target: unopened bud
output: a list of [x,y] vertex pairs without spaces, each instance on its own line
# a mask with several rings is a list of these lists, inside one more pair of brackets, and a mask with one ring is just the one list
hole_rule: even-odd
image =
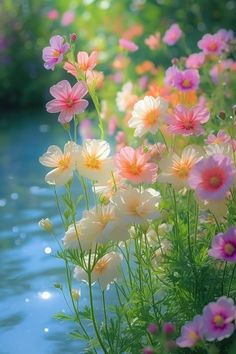
[[177,58],[173,58],[171,61],[172,65],[178,65],[179,61],[179,59]]
[[155,352],[153,348],[151,347],[145,347],[143,350],[143,354],[154,354]]
[[220,111],[218,114],[218,117],[223,120],[227,119],[226,118],[226,113],[224,111]]
[[76,33],[72,33],[71,35],[70,33],[70,37],[71,41],[76,41],[77,39],[77,34]]
[[151,334],[156,334],[158,331],[158,326],[154,323],[150,323],[147,328],[147,331]]
[[49,232],[53,229],[53,225],[50,219],[48,218],[44,219],[41,219],[38,224],[40,228],[44,230],[45,231]]
[[166,322],[165,324],[164,322],[162,329],[164,334],[165,333],[166,335],[170,335],[174,333],[176,328],[175,329],[175,325],[171,322]]

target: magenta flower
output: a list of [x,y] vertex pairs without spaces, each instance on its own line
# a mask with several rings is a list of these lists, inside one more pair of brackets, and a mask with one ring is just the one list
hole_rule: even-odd
[[176,341],[177,346],[183,348],[190,348],[195,346],[203,337],[203,323],[202,316],[198,315],[194,317],[192,321],[188,322],[185,323],[181,330],[181,335]]
[[62,61],[65,53],[69,50],[70,46],[68,43],[64,43],[64,39],[61,35],[57,35],[50,38],[50,46],[43,49],[43,52],[42,57],[45,63],[44,62],[44,67],[48,70],[54,70],[55,66]]
[[158,331],[158,326],[154,323],[150,323],[147,328],[147,331],[151,334],[156,334]]
[[182,35],[182,31],[179,26],[178,24],[173,24],[165,33],[163,38],[163,42],[167,44],[168,45],[172,46],[173,45],[180,39]]
[[234,331],[235,327],[232,322],[235,318],[236,310],[233,300],[224,296],[217,300],[217,302],[213,302],[204,307],[202,319],[203,319],[203,330],[204,336],[208,341],[212,341],[216,340],[220,341],[231,336]]
[[226,195],[227,192],[233,183],[235,171],[231,160],[229,157],[222,154],[216,154],[209,157],[202,159],[195,164],[190,172],[188,182],[191,188],[194,189],[197,195],[200,199],[207,200],[216,200],[223,199]]
[[194,53],[189,56],[186,60],[186,62],[185,64],[187,68],[195,69],[199,69],[204,63],[205,59],[205,54],[202,52],[198,53]]
[[226,48],[226,44],[224,40],[222,39],[222,35],[218,33],[217,33],[213,35],[211,34],[205,34],[199,42],[198,40],[198,47],[207,55],[220,55],[225,48]]
[[205,123],[209,120],[210,114],[207,108],[201,106],[197,106],[190,108],[184,106],[180,104],[176,106],[174,113],[167,118],[168,128],[169,132],[175,135],[182,135],[186,136],[193,135],[200,135],[204,133],[204,130],[201,124]]
[[175,331],[176,329],[175,324],[174,324],[171,322],[166,322],[165,324],[164,322],[162,329],[163,333],[165,333],[167,335],[172,335]]
[[213,257],[217,259],[218,259],[231,262],[236,262],[236,227],[232,227],[225,233],[220,233],[216,235],[212,241],[211,249],[209,250],[208,254]]
[[49,113],[56,113],[60,112],[58,120],[61,124],[65,124],[71,121],[74,115],[80,113],[84,111],[88,105],[88,101],[82,98],[87,94],[87,88],[84,82],[78,81],[72,88],[67,80],[62,80],[55,85],[50,88],[50,92],[54,99],[47,103],[46,108]]
[[128,40],[124,38],[121,38],[119,41],[119,45],[124,49],[129,50],[127,51],[133,52],[137,51],[139,47],[133,42]]
[[199,75],[198,70],[194,69],[188,69],[184,71],[177,71],[174,76],[174,86],[178,89],[182,91],[186,91],[195,90],[198,88],[200,80],[200,76]]

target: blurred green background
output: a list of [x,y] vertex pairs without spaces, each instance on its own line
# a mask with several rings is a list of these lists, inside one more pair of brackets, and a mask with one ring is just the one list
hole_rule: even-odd
[[[167,68],[171,62],[165,62],[163,50],[151,51],[144,45],[144,38],[159,30],[162,35],[172,23],[177,22],[185,32],[188,45],[192,50],[197,51],[196,42],[206,32],[212,33],[220,28],[235,29],[236,23],[235,18],[236,2],[232,0],[227,1],[211,0],[118,0],[57,0],[53,1],[31,0],[1,0],[0,5],[0,101],[1,109],[42,108],[48,97],[48,90],[50,85],[67,76],[62,69],[57,69],[53,72],[44,69],[42,58],[42,48],[47,46],[50,38],[54,34],[68,35],[74,32],[78,34],[78,50],[85,50],[89,51],[95,48],[100,52],[100,64],[99,69],[109,73],[112,69],[109,64],[116,54],[118,39],[133,25],[140,25],[140,34],[135,40],[140,47],[139,52],[132,56],[132,61],[137,63],[149,58],[156,64],[164,63]],[[170,58],[177,54],[177,49],[174,47],[170,49]]]

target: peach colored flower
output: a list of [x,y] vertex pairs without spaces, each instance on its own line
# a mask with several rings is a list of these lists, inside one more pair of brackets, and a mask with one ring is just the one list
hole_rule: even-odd
[[128,179],[130,182],[137,183],[152,183],[156,181],[157,175],[157,165],[154,163],[150,163],[149,161],[151,157],[148,153],[143,152],[142,149],[136,149],[136,150],[129,146],[120,149],[120,150],[116,155],[116,164],[118,173],[124,178]]
[[135,103],[131,118],[128,122],[129,127],[135,128],[134,136],[140,137],[149,132],[153,134],[156,132],[165,119],[167,115],[167,111],[168,105],[164,99],[160,97],[155,98],[151,96],[145,96],[143,100],[139,100],[139,101]]
[[93,70],[97,63],[97,59],[98,53],[95,51],[94,51],[89,55],[87,52],[83,51],[79,51],[77,55],[77,62],[74,64],[70,62],[66,62],[64,65],[64,69],[69,73],[76,77],[78,76],[80,70],[81,71],[85,73],[86,73]]
[[39,158],[39,162],[43,165],[54,169],[48,173],[45,178],[45,181],[49,184],[59,185],[63,185],[67,183],[71,179],[73,175],[73,171],[75,167],[75,152],[78,146],[74,142],[70,141],[64,145],[64,154],[58,146],[54,145],[50,146],[45,154],[44,154]]
[[151,35],[147,38],[145,39],[144,43],[152,50],[157,50],[160,46],[160,32],[156,32],[156,33]]
[[188,181],[189,174],[193,167],[196,163],[202,156],[202,152],[196,148],[192,146],[187,146],[185,148],[180,156],[175,153],[170,153],[159,162],[159,166],[161,170],[161,172],[158,177],[158,181],[162,183],[168,183],[173,184],[174,187],[178,189],[184,188],[189,188]]

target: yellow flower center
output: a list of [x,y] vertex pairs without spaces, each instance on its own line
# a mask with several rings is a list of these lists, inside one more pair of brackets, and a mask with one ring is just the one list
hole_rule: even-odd
[[190,332],[189,330],[188,336],[191,340],[196,341],[199,339],[199,336],[195,331],[191,330]]
[[231,256],[235,251],[235,246],[231,243],[229,242],[224,245],[224,250],[227,255]]
[[99,161],[98,157],[95,155],[87,155],[85,159],[85,165],[87,168],[96,169],[94,170],[99,170],[101,167],[101,161]]
[[60,169],[64,171],[65,170],[69,168],[70,168],[71,162],[71,158],[70,154],[65,154],[58,162],[58,166]]
[[219,177],[215,176],[213,176],[212,178],[211,176],[209,183],[210,181],[210,185],[213,187],[217,187],[220,186],[221,182],[221,179]]
[[60,55],[61,54],[59,50],[54,49],[52,55],[54,58],[58,58]]
[[212,51],[216,51],[217,47],[218,47],[217,43],[213,42],[208,45],[208,50]]
[[109,262],[109,259],[107,258],[103,259],[100,259],[97,263],[94,268],[94,271],[101,274],[107,267]]
[[190,80],[186,79],[184,81],[183,79],[182,86],[186,88],[187,88],[191,86],[191,84]]
[[174,162],[172,168],[173,174],[177,177],[181,179],[186,179],[188,176],[193,164],[193,161],[189,159],[188,160],[184,160],[180,159],[182,160],[176,161]]
[[144,121],[144,125],[148,127],[150,127],[157,123],[160,113],[158,109],[154,109],[147,112],[147,114],[145,116]]
[[223,327],[224,325],[224,320],[223,316],[219,315],[215,315],[213,319],[214,324],[218,327]]

